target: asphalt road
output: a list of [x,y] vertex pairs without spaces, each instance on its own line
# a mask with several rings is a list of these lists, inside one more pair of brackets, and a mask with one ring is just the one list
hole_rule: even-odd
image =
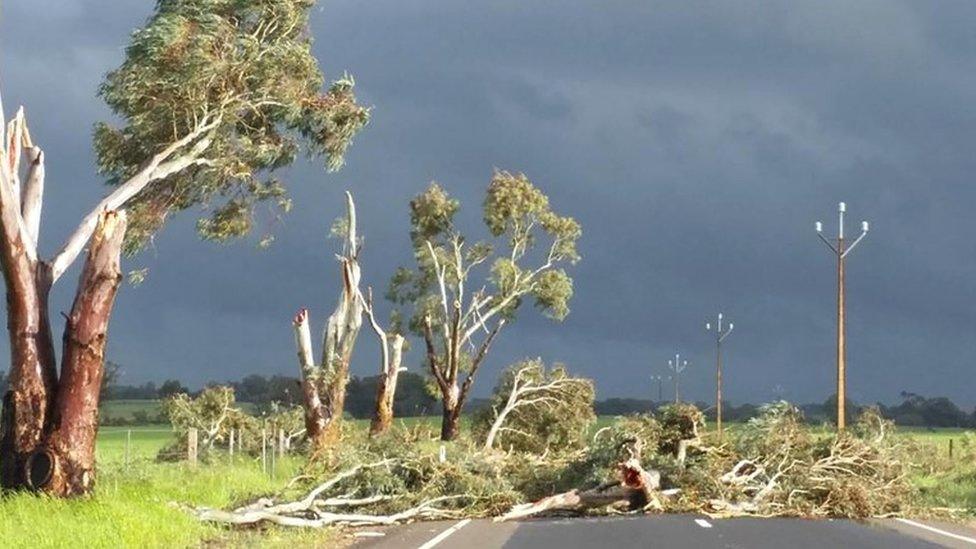
[[384,530],[372,529],[361,531],[354,546],[358,549],[455,549],[512,548],[554,549],[643,547],[652,548],[783,548],[794,549],[817,548],[866,548],[889,549],[940,547],[976,548],[976,531],[955,525],[911,523],[890,520],[863,522],[844,520],[752,519],[712,520],[692,514],[607,518],[542,519],[496,524],[485,520],[418,523]]

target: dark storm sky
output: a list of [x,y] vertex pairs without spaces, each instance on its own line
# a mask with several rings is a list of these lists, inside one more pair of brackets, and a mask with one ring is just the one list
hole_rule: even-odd
[[[711,398],[713,347],[701,324],[721,309],[737,324],[727,343],[727,395],[732,400],[823,400],[833,389],[834,263],[811,229],[818,218],[834,233],[837,201],[847,200],[851,233],[862,218],[872,221],[872,232],[849,261],[849,391],[858,401],[894,401],[903,389],[974,404],[976,373],[976,218],[976,153],[976,3],[798,2],[497,1],[337,1],[323,2],[314,15],[315,52],[330,78],[347,70],[356,77],[360,100],[374,107],[372,124],[358,137],[341,172],[327,175],[317,164],[304,164],[287,173],[296,208],[272,230],[278,239],[269,251],[256,250],[255,239],[223,245],[200,242],[193,233],[193,213],[176,216],[156,240],[155,247],[124,266],[151,269],[146,283],[121,291],[111,329],[109,358],[124,365],[124,383],[178,377],[193,385],[256,373],[297,374],[289,319],[298,306],[310,306],[319,330],[337,293],[337,271],[326,233],[347,188],[356,195],[365,245],[362,259],[366,283],[383,288],[394,267],[409,260],[407,200],[435,178],[462,200],[469,225],[480,219],[480,197],[494,167],[523,171],[584,228],[571,315],[560,326],[527,309],[501,337],[478,384],[479,394],[488,391],[500,367],[527,355],[566,362],[576,372],[596,379],[600,396],[652,397],[650,373],[661,373],[668,357],[679,351],[693,362],[684,380],[688,397]],[[47,255],[105,191],[92,166],[91,126],[110,115],[94,94],[103,74],[119,64],[129,33],[151,13],[152,2],[129,0],[5,0],[0,17],[0,72],[8,116],[19,103],[26,106],[33,136],[46,150],[49,171],[41,243]],[[375,338],[364,330],[354,359],[354,374],[371,374],[378,368]],[[56,310],[68,309],[76,274],[66,276],[55,295]],[[405,359],[415,371],[422,360],[416,348]]]

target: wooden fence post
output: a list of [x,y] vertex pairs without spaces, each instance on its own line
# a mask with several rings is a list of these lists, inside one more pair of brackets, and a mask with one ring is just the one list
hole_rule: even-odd
[[125,454],[125,460],[124,458],[125,467],[128,468],[129,462],[130,453],[131,433],[131,429],[126,431]]
[[954,439],[950,438],[949,441],[949,458],[952,459],[953,457],[953,443]]
[[270,445],[270,468],[269,470],[271,479],[274,479],[276,470],[276,442],[277,438],[275,435],[275,430],[273,429],[271,434]]
[[267,465],[267,428],[265,423],[262,428],[262,472],[267,474],[268,470]]
[[229,436],[229,453],[230,457],[233,457],[234,451],[234,429],[230,429]]
[[279,458],[283,457],[285,453],[285,446],[286,442],[284,429],[279,429],[278,446]]
[[187,449],[187,458],[191,465],[196,465],[198,456],[198,432],[196,428],[190,428],[188,432]]

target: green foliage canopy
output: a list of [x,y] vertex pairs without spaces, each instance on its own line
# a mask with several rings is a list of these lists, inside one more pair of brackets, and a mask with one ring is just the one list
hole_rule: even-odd
[[540,454],[550,449],[563,451],[577,449],[585,445],[589,427],[596,418],[594,412],[595,389],[592,380],[572,377],[563,364],[555,364],[549,368],[538,358],[517,362],[504,371],[490,398],[488,406],[481,409],[475,414],[472,427],[476,440],[484,441],[497,417],[511,400],[512,392],[517,380],[523,391],[528,388],[521,400],[522,405],[513,405],[498,434],[497,446],[503,449]]
[[303,146],[309,156],[323,156],[329,170],[338,169],[354,136],[369,121],[369,110],[356,102],[353,79],[345,75],[323,90],[325,79],[312,53],[307,14],[316,3],[311,0],[158,0],[154,15],[133,36],[122,65],[108,75],[99,93],[122,122],[119,128],[103,122],[95,128],[95,149],[100,172],[108,176],[110,184],[120,185],[136,175],[151,158],[182,138],[198,132],[201,137],[183,145],[174,156],[186,161],[156,175],[160,180],[142,190],[130,208],[127,251],[140,249],[159,227],[168,213],[201,204],[210,215],[197,224],[204,238],[221,240],[249,232],[256,203],[270,200],[286,212],[290,206],[283,183],[271,174],[294,161]]
[[[492,239],[470,243],[457,227],[455,220],[461,204],[435,182],[410,202],[412,239],[417,269],[400,268],[393,277],[388,297],[396,303],[414,305],[410,328],[419,333],[423,318],[428,315],[442,323],[449,315],[451,305],[466,309],[461,318],[462,324],[483,325],[495,317],[511,319],[525,297],[532,297],[537,308],[553,320],[562,320],[569,312],[569,302],[573,293],[572,279],[561,266],[580,260],[576,245],[582,233],[579,223],[570,217],[557,214],[550,206],[548,197],[523,174],[496,170],[491,179],[483,205],[483,220]],[[490,262],[484,283],[471,279],[477,266]],[[465,296],[465,285],[480,289]],[[535,267],[527,264],[536,261]]]

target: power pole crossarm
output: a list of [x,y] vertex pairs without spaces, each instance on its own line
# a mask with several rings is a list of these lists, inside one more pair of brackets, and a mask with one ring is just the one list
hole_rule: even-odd
[[[727,327],[723,326],[724,316],[722,312],[717,315],[717,321],[714,326],[714,330],[716,342],[716,426],[720,439],[723,433],[722,420],[722,385],[723,381],[722,372],[722,357],[721,346],[723,341],[730,335],[734,328],[734,324],[730,322]],[[710,322],[706,322],[705,326],[706,330],[712,332],[713,326]]]
[[680,359],[680,354],[676,353],[674,359],[668,360],[668,367],[673,372],[674,390],[674,404],[680,403],[679,382],[680,375],[689,365],[689,361]]
[[845,278],[845,258],[864,238],[870,229],[867,221],[862,221],[860,236],[853,241],[849,246],[845,246],[844,225],[844,218],[846,211],[846,204],[842,201],[838,206],[838,234],[835,247],[822,233],[823,229],[820,221],[816,222],[815,229],[820,239],[825,242],[837,258],[837,342],[836,357],[837,391],[837,425],[838,431],[843,431],[846,426],[846,301]]

